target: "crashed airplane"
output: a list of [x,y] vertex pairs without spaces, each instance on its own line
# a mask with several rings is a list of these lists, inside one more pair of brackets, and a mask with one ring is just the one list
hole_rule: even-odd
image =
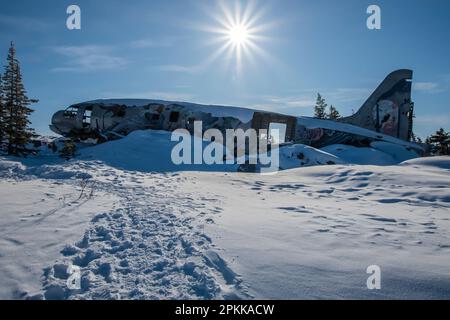
[[177,129],[186,129],[194,135],[194,122],[202,120],[203,130],[217,129],[224,133],[228,129],[246,129],[253,128],[259,132],[263,129],[270,131],[274,129],[279,130],[279,140],[276,144],[282,146],[286,144],[303,144],[318,148],[334,144],[345,144],[360,147],[368,146],[375,141],[382,141],[400,145],[415,151],[421,155],[426,152],[424,146],[411,142],[414,106],[411,100],[412,70],[397,70],[388,75],[357,112],[351,116],[342,118],[336,121],[285,115],[272,112],[225,106],[210,106],[184,102],[172,102],[157,100],[135,100],[131,99],[115,100],[97,100],[76,104],[54,114],[50,127],[55,133],[81,141],[94,139],[98,143],[121,138],[136,130],[158,130],[173,131]]

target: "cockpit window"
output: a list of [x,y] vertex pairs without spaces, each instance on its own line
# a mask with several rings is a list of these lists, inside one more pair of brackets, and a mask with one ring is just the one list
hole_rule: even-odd
[[91,122],[92,110],[87,110],[86,108],[83,118],[83,126],[86,127],[90,126]]
[[68,119],[72,119],[77,117],[77,113],[78,111],[77,109],[73,107],[69,107],[69,108],[65,110],[64,115],[64,117]]

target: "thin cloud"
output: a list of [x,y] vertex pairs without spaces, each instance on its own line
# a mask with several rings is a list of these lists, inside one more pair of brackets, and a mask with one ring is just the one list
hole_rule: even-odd
[[435,82],[414,82],[413,85],[413,90],[429,93],[438,93],[444,91],[443,87],[442,89],[439,83]]
[[450,125],[450,116],[440,114],[438,115],[422,115],[418,116],[414,119],[415,123],[423,125],[427,125],[442,126],[449,127]]
[[191,74],[199,72],[204,69],[205,66],[200,64],[200,65],[185,66],[179,65],[163,65],[155,67],[161,71],[171,72],[180,73],[189,73]]
[[162,39],[143,39],[135,40],[130,43],[130,47],[135,48],[150,48],[167,47],[171,47],[175,44],[175,40],[172,38],[166,38]]
[[196,95],[189,93],[172,92],[162,91],[144,91],[142,92],[121,92],[123,93],[117,92],[105,92],[101,94],[101,98],[118,99],[122,98],[125,99],[151,99],[158,100],[181,101],[186,101],[194,99]]
[[316,102],[317,94],[319,91],[326,100],[327,104],[339,107],[341,106],[350,109],[350,107],[358,107],[371,93],[371,89],[357,88],[338,88],[334,89],[307,89],[285,96],[272,96],[254,97],[257,102],[250,107],[267,111],[278,112],[293,115],[299,115],[312,114],[313,109]]
[[329,103],[330,104],[345,104],[359,101],[366,100],[369,96],[375,89],[361,88],[338,88],[331,90],[323,90],[323,94]]
[[264,98],[265,102],[269,102],[274,104],[275,105],[280,106],[291,107],[304,108],[308,108],[314,106],[315,101],[314,98],[309,95],[308,96],[304,95],[305,96],[296,96],[280,97],[268,96]]
[[50,25],[47,23],[37,19],[28,17],[20,16],[13,16],[2,14],[0,14],[0,25],[9,27],[13,29],[22,29],[34,31],[43,31],[48,29]]
[[281,113],[294,116],[305,115],[310,114],[315,102],[315,96],[312,94],[304,94],[306,95],[286,96],[260,96],[248,97],[254,102],[247,105],[250,109],[262,110],[270,112],[274,112]]
[[112,53],[112,48],[105,46],[99,46],[89,45],[87,46],[68,46],[54,47],[54,52],[68,59],[63,66],[54,68],[50,71],[57,72],[87,72],[107,70],[114,70],[119,69],[128,64],[128,61],[122,57],[116,56]]

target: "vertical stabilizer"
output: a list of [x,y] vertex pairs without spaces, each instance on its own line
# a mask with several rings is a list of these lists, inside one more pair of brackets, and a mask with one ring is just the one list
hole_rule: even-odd
[[413,71],[404,69],[395,71],[388,75],[358,111],[352,116],[341,119],[341,121],[395,137],[404,140],[409,141],[411,137],[413,122],[413,104],[411,101],[411,94],[412,81]]

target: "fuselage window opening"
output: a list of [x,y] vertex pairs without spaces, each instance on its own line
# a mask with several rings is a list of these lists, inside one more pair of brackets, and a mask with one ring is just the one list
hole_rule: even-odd
[[92,110],[85,110],[85,112],[83,118],[83,126],[88,127],[86,126],[90,126],[91,122]]
[[178,120],[180,115],[180,113],[176,111],[172,111],[174,112],[171,112],[169,120],[169,122],[175,123],[179,121]]
[[71,107],[67,108],[64,112],[64,117],[68,119],[76,118],[77,117],[78,109],[77,109],[73,107]]
[[269,142],[272,144],[281,144],[286,142],[286,138],[287,124],[283,123],[281,123],[271,122],[269,126]]

